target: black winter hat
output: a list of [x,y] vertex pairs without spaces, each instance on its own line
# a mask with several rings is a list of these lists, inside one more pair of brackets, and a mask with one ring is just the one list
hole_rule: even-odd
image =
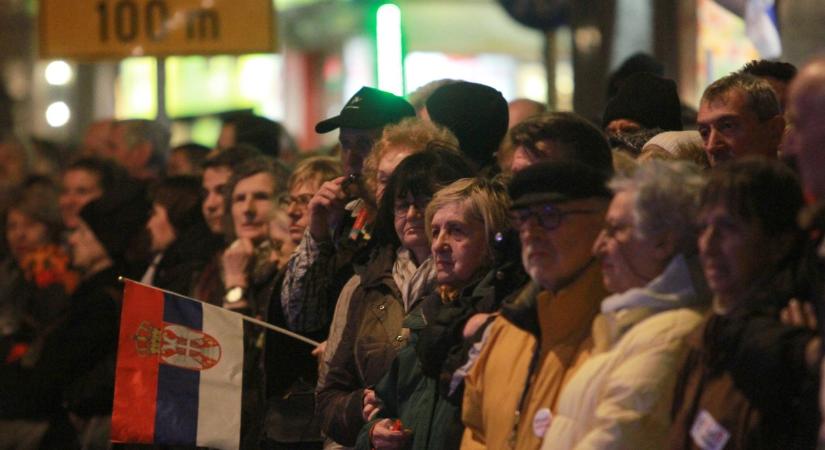
[[121,179],[101,197],[85,205],[80,212],[80,216],[89,227],[106,250],[111,259],[122,259],[130,244],[141,231],[148,220],[151,206],[148,200],[145,186],[134,180],[127,180]]
[[507,102],[499,91],[486,85],[464,81],[439,86],[428,99],[426,103],[427,112],[432,121],[447,128],[455,134],[459,142],[461,151],[477,164],[481,168],[491,163],[508,128],[509,114]]
[[543,203],[562,203],[568,201],[596,197],[611,198],[613,193],[607,188],[608,174],[577,161],[567,160],[561,160],[536,163],[516,173],[508,186],[508,192],[513,202],[510,209],[516,209]]
[[406,100],[393,94],[369,87],[362,87],[346,104],[339,115],[324,120],[315,125],[316,133],[327,133],[338,128],[371,129],[381,127],[397,122],[406,117],[415,117],[415,110]]
[[645,72],[632,75],[626,79],[615,96],[608,102],[603,119],[603,127],[607,127],[610,122],[617,119],[630,119],[649,129],[660,128],[666,131],[681,131],[683,127],[681,119],[681,105],[678,95],[676,84],[673,80],[667,79]]

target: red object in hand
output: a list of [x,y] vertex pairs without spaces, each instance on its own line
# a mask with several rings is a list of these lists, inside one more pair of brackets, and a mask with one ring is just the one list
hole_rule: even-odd
[[395,419],[392,426],[392,431],[399,431],[403,430],[403,425],[400,419]]
[[21,359],[25,355],[29,348],[29,344],[25,343],[14,343],[6,357],[5,363],[10,364],[15,362]]

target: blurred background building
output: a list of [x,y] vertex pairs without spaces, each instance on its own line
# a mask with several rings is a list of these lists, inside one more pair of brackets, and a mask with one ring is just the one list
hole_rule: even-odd
[[[664,64],[666,76],[677,79],[684,103],[694,106],[707,83],[736,69],[749,60],[769,56],[800,64],[825,43],[825,10],[822,0],[776,0],[776,15],[781,41],[781,54],[769,55],[755,44],[746,24],[748,0],[386,0],[273,0],[272,53],[77,59],[41,57],[41,3],[35,0],[0,0],[0,128],[12,128],[18,133],[64,144],[77,143],[87,125],[100,118],[159,118],[172,124],[173,144],[191,140],[213,147],[219,131],[221,116],[244,109],[283,122],[304,150],[330,143],[312,131],[316,121],[338,112],[346,99],[365,84],[405,96],[430,81],[449,78],[480,82],[498,88],[508,100],[524,97],[546,102],[554,109],[574,110],[592,118],[599,116],[605,103],[608,74],[637,51],[651,54]],[[100,0],[99,7],[127,2],[142,6],[147,0]],[[203,7],[234,0],[201,0]],[[174,3],[188,0],[150,0]]]

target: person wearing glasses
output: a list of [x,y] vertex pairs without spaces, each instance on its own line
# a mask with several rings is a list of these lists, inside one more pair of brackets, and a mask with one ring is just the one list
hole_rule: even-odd
[[613,294],[601,301],[601,313],[594,322],[593,334],[598,355],[590,358],[562,390],[551,426],[545,435],[542,449],[597,449],[612,448],[657,449],[665,448],[670,422],[668,413],[681,357],[687,349],[685,337],[699,325],[710,301],[710,294],[701,271],[696,243],[697,229],[695,222],[699,207],[699,194],[704,182],[698,166],[682,162],[651,161],[640,166],[632,176],[616,176],[608,186],[615,192],[606,216],[606,224],[595,243],[593,251],[601,264],[604,285]]
[[406,316],[418,306],[422,297],[432,292],[435,284],[435,270],[430,255],[430,247],[425,228],[425,208],[436,191],[455,180],[472,176],[472,171],[466,159],[457,151],[439,148],[426,150],[407,157],[400,163],[391,176],[379,206],[369,259],[360,275],[360,282],[353,292],[338,345],[331,357],[328,370],[316,394],[316,408],[325,434],[340,444],[352,446],[365,422],[362,412],[367,405],[375,404],[375,397],[372,387],[386,374],[399,350],[407,345],[409,331],[401,325]]
[[465,379],[462,419],[466,427],[460,448],[539,449],[555,412],[556,400],[561,389],[593,351],[594,344],[590,326],[598,312],[601,300],[607,296],[600,267],[590,250],[604,225],[604,215],[612,194],[606,187],[607,175],[602,171],[576,161],[537,162],[517,173],[508,187],[512,202],[511,219],[518,232],[522,247],[522,262],[533,282],[510,303],[504,305],[500,314],[487,329],[480,353]]
[[[279,333],[266,330],[265,335],[262,365],[258,368],[264,375],[267,402],[264,423],[262,448],[268,449],[293,448],[320,448],[323,439],[314,412],[314,392],[317,379],[317,361],[310,353],[312,349],[304,343]],[[272,288],[268,291],[262,311],[267,322],[283,328],[292,329],[287,319],[286,306],[280,295],[286,269],[284,263],[303,237],[308,221],[308,203],[314,194],[324,182],[337,178],[342,172],[342,165],[337,159],[328,157],[311,157],[300,162],[288,180],[286,193],[278,198],[278,206],[273,213],[275,217],[270,222],[270,239],[273,234],[278,213],[286,215],[286,229],[278,243],[273,241]],[[326,334],[321,331],[307,334],[311,339],[322,340]]]

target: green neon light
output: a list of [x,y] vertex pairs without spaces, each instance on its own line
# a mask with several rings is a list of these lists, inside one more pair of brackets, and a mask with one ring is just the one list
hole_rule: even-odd
[[401,12],[399,7],[393,4],[385,4],[378,8],[376,15],[376,36],[377,60],[378,88],[397,95],[404,95],[403,74],[401,20]]

